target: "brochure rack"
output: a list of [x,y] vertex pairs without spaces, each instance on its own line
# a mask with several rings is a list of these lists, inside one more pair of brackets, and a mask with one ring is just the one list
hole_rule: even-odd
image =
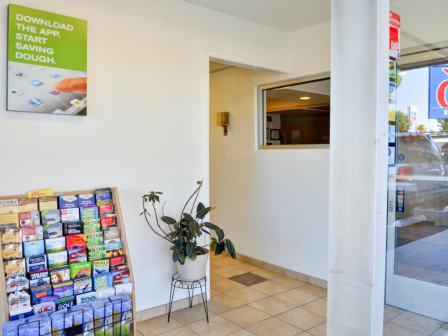
[[[135,285],[129,250],[126,235],[120,203],[118,191],[117,187],[111,187],[112,199],[115,206],[115,213],[117,217],[118,224],[121,234],[121,238],[123,251],[127,258],[127,265],[129,270],[132,287],[132,312],[131,331],[131,335],[137,336],[137,330],[135,318],[136,318],[135,289]],[[7,295],[6,291],[5,276],[4,277],[5,272],[3,262],[0,262],[0,272],[1,270],[0,283],[3,300],[5,317],[5,321],[9,321],[9,313]],[[65,196],[74,195],[95,193],[95,190],[82,190],[84,191],[61,192],[54,192],[54,196]],[[0,197],[0,200],[19,199],[28,198],[28,195],[14,195],[12,196],[4,196]]]
[[[25,328],[32,326],[39,331],[39,336],[72,336],[87,335],[91,336],[98,335],[125,336],[130,335],[135,335],[134,330],[137,329],[132,327],[133,319],[131,316],[131,309],[129,310],[123,311],[121,301],[120,304],[121,308],[119,313],[112,312],[104,317],[104,318],[84,320],[85,314],[86,316],[84,309],[81,310],[83,318],[80,324],[75,325],[73,318],[67,318],[68,313],[64,314],[64,329],[58,330],[54,330],[52,323],[51,324],[50,332],[42,332],[43,326],[39,320],[30,322],[25,322],[16,326],[16,335],[22,335]],[[131,330],[127,330],[127,324],[131,324]],[[70,324],[70,327],[65,326],[66,322]],[[117,305],[115,301],[109,304]],[[107,303],[105,304],[103,309],[106,310]]]

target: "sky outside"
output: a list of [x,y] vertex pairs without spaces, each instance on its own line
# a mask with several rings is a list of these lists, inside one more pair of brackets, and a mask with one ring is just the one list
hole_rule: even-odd
[[409,129],[414,132],[416,125],[424,124],[428,131],[433,131],[438,132],[439,130],[437,119],[428,119],[428,102],[429,80],[429,68],[423,68],[412,70],[408,70],[401,74],[403,80],[397,90],[397,109],[408,115],[408,107],[409,105],[417,107],[417,122]]

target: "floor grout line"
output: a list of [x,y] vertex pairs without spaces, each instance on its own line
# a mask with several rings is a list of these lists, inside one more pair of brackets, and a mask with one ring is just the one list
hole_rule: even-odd
[[187,326],[184,327],[186,328],[194,334],[200,336],[200,335]]
[[[260,292],[268,295],[268,296],[262,299],[253,301],[254,302],[246,303],[242,302],[236,299],[235,300],[240,302],[247,306],[249,306],[260,311],[269,315],[272,317],[275,317],[282,314],[295,309],[311,303],[319,300],[325,298],[323,297],[319,297],[299,289],[299,287],[306,285],[310,283],[305,283],[295,287],[291,287],[287,285],[284,285],[290,288],[289,289],[285,291],[276,294],[270,295],[261,291],[258,292]],[[311,301],[304,304],[298,306],[294,304],[293,304],[295,307],[287,310],[283,312],[276,315],[272,315],[262,311],[254,307],[250,306],[250,304],[256,302],[273,297],[284,302],[292,304],[292,303],[285,301],[275,297],[278,294],[284,293],[285,292],[292,289],[296,289],[307,294],[312,295],[317,297],[317,299]],[[218,292],[232,298],[231,296],[225,294],[239,290],[238,288],[237,290],[232,291],[224,293]],[[309,311],[309,312],[317,315],[322,317],[326,319],[326,317],[316,313]],[[248,288],[251,288],[255,290],[258,290],[254,288],[252,288],[253,284],[252,286],[247,286],[239,289]],[[267,279],[267,281],[273,280],[278,278],[273,278],[275,279]],[[231,309],[231,310],[242,307],[243,306],[241,306]],[[252,272],[247,272],[243,274],[252,273],[254,272]],[[287,278],[286,274],[281,276],[286,276]],[[223,312],[224,313],[228,311]]]
[[[266,320],[271,318],[275,318],[275,316],[254,307],[250,306],[250,304],[256,302],[273,297],[279,293],[271,295],[263,292],[258,291],[264,294],[268,295],[268,296],[262,299],[253,301],[249,303],[245,303],[240,301],[236,299],[235,300],[244,304],[243,306],[233,308],[233,309],[224,312],[220,314],[217,315],[221,316],[224,319],[240,327],[244,330],[254,325],[262,322]],[[220,315],[222,314],[232,310],[240,308],[246,306],[257,310],[269,316],[269,317],[262,319],[262,320],[248,326],[244,327],[240,326],[237,324],[229,320],[223,316]],[[250,286],[245,285],[245,287],[239,289],[248,288],[259,291],[257,289],[251,287],[254,285]],[[287,290],[293,289],[293,288],[286,285],[284,285],[290,288]],[[251,272],[247,272],[243,274],[251,273],[254,274]],[[267,279],[266,281],[273,280],[271,279]],[[286,302],[280,299],[278,299],[284,302]],[[295,309],[297,307],[295,307],[291,309]],[[227,295],[227,296],[232,298],[232,297]],[[235,290],[236,291],[240,289]],[[230,291],[233,292],[235,291]],[[225,294],[227,293],[222,293]]]
[[[250,306],[251,307],[270,316],[270,317],[251,325],[242,329],[245,329],[251,326],[266,320],[270,318],[275,318],[280,321],[305,332],[308,330],[312,329],[322,324],[327,323],[327,318],[318,314],[314,313],[310,311],[309,312],[319,316],[323,318],[325,318],[325,322],[323,322],[311,328],[304,330],[287,322],[276,318],[276,316],[278,316],[287,312],[293,310],[297,308],[303,307],[303,306],[308,304],[319,300],[323,298],[320,297],[317,297],[317,299],[311,301],[306,303],[299,306],[293,304],[295,307],[286,311],[276,315],[272,315],[268,313],[262,311],[254,307]],[[276,294],[272,295],[271,295],[263,299],[274,297],[278,294]],[[232,309],[231,310],[242,307],[244,306],[240,306]],[[280,300],[284,302],[289,303],[289,302],[279,299]],[[227,320],[226,318],[222,316],[222,319],[223,318]],[[249,306],[249,304],[244,304],[247,306]],[[252,286],[248,286],[246,287],[250,287]],[[226,311],[226,312],[230,311],[230,310]],[[222,315],[218,314],[219,315],[221,316]],[[253,301],[256,302],[258,301]]]
[[324,322],[319,324],[307,330],[309,330],[315,328],[328,322],[326,321]]
[[442,329],[443,325],[433,333],[432,332],[431,336],[436,334],[438,331]]
[[[213,316],[218,316],[232,324],[242,329],[244,329],[244,328],[233,322],[224,317],[219,314],[217,314]],[[205,318],[203,319],[202,319],[198,321],[192,323],[188,325],[186,325],[184,326],[191,330],[191,328],[188,328],[188,326],[201,321],[205,321],[207,319]],[[209,319],[211,318],[210,316]]]
[[396,316],[391,319],[387,322],[384,324],[391,322],[391,321],[405,313],[407,311],[404,311],[402,312]]
[[[236,325],[244,330],[249,327],[266,320],[273,317],[269,314],[265,313],[266,314],[270,316],[270,317],[267,318],[255,323],[250,325],[246,327],[239,326],[239,325],[234,322],[231,321],[223,316],[219,315],[220,316],[224,319]],[[235,309],[243,307],[244,306],[242,306],[234,308]],[[251,308],[253,308],[252,306]],[[256,309],[255,307],[254,309]]]
[[187,328],[188,329],[196,335],[198,335],[198,334],[186,326],[182,324],[181,323],[181,327],[166,331],[159,334],[153,335],[155,336],[159,336],[164,334],[165,333],[171,332],[177,330],[184,328]]
[[[281,321],[291,326],[299,329],[304,331],[305,332],[318,326],[322,324],[327,323],[327,318],[315,313],[309,311],[309,312],[317,315],[321,317],[325,318],[325,322],[323,322],[311,328],[304,330],[285,321],[278,319]],[[293,310],[297,308],[299,308],[307,304],[317,301],[318,299],[311,301],[307,303],[296,307],[290,310]],[[283,314],[282,312],[281,314],[275,315],[277,316]],[[300,336],[300,334],[298,335]]]
[[446,322],[441,320],[435,319],[419,314],[409,311],[404,310],[404,311],[399,314],[388,322],[383,324],[386,325],[387,323],[391,323],[395,325],[398,325],[407,329],[409,329],[413,331],[419,332],[422,334],[424,334],[423,332],[417,330],[410,327],[406,327],[393,322],[392,321],[394,320],[405,313],[411,313],[431,320],[436,321],[443,323],[434,333],[426,335],[426,333],[425,336],[430,336],[434,334],[445,325]]
[[[211,272],[223,278],[222,280],[226,279],[232,281],[236,282],[244,286],[244,287],[227,292],[223,293],[215,289],[211,288],[211,284],[217,281],[210,281],[210,289],[213,289],[219,295],[224,295],[228,298],[230,298],[241,304],[241,306],[226,310],[220,313],[216,313],[209,308],[209,311],[225,320],[241,329],[238,330],[247,330],[249,333],[250,331],[246,329],[249,328],[256,324],[261,323],[269,319],[275,318],[275,319],[300,330],[303,332],[307,331],[302,329],[287,322],[281,320],[277,318],[280,315],[314,302],[324,298],[316,296],[316,299],[298,306],[298,305],[292,303],[281,299],[275,296],[290,290],[295,289],[299,290],[299,287],[307,285],[308,283],[301,284],[293,287],[283,284],[285,286],[289,288],[282,292],[273,294],[269,294],[259,290],[251,287],[256,286],[256,284],[249,286],[230,279],[232,277],[226,278],[214,272],[212,269]],[[248,326],[243,327],[221,315],[226,313],[235,309],[241,308],[246,306],[249,307],[267,315],[268,316],[259,321]],[[274,298],[283,302],[293,305],[294,307],[286,310],[278,314],[273,315],[255,307],[252,307],[251,304],[270,298]],[[268,295],[266,297],[252,301],[248,303],[243,302],[226,294],[247,288],[250,288],[263,294]],[[181,325],[181,327],[172,330],[166,331],[163,333],[169,332],[180,329],[184,327],[186,328],[196,335],[198,334],[192,330],[189,326],[195,323],[207,320],[205,316],[204,318],[186,325],[171,317],[171,321],[175,321]],[[261,269],[261,270],[265,270],[262,268],[249,272],[246,272],[240,275],[249,274],[253,274]],[[325,321],[307,330],[317,327],[322,324],[327,323]],[[308,311],[321,317],[326,319],[327,317]],[[226,265],[233,268],[239,269],[234,265]],[[266,278],[266,281],[272,281],[278,278],[270,279]],[[279,278],[283,276],[286,277],[288,276],[286,275],[279,274]],[[301,290],[300,291],[310,295],[314,295]],[[142,333],[137,330],[138,334],[144,336]],[[203,307],[202,303],[198,304]],[[180,310],[190,308],[187,307]],[[214,260],[219,260],[219,258]],[[281,282],[276,282],[281,284]],[[209,299],[212,300],[212,297]],[[157,335],[164,334],[162,333]],[[168,314],[164,314],[165,316]]]
[[[426,336],[430,336],[431,335],[426,335],[423,333],[411,328],[400,325],[395,323],[389,322],[388,323],[401,327],[414,332],[417,332],[421,334]],[[386,322],[385,326],[387,324]]]
[[[288,289],[279,293],[271,294],[266,293],[255,288],[252,287],[258,284],[250,285],[246,285],[237,281],[231,280],[232,277],[226,278],[221,276],[222,280],[226,279],[237,283],[243,285],[243,287],[223,293],[212,288],[219,295],[224,295],[228,298],[232,299],[242,306],[231,308],[219,313],[216,313],[209,308],[209,311],[215,314],[240,329],[238,330],[246,330],[250,332],[248,329],[255,325],[270,319],[274,318],[290,326],[306,332],[312,329],[323,325],[327,323],[327,317],[309,310],[303,307],[321,300],[325,300],[326,296],[319,296],[300,289],[302,287],[306,285],[319,286],[308,283],[301,284],[293,287],[284,284]],[[307,329],[302,329],[292,324],[278,318],[278,316],[298,308],[303,309],[326,320],[325,321]],[[222,315],[242,307],[249,307],[267,315],[257,322],[244,327],[241,326]],[[273,298],[292,305],[295,307],[293,307],[274,315],[251,305],[252,304],[272,298]],[[293,289],[298,290],[309,295],[315,296],[316,298],[308,302],[298,305],[281,299],[275,296]],[[236,292],[248,288],[264,294],[267,296],[247,303],[241,301],[229,295],[231,293]],[[385,323],[383,325],[392,324],[410,331],[418,331],[410,326],[398,324],[391,321],[393,321],[408,311],[403,311]],[[190,326],[201,321],[206,321],[205,317],[188,325],[181,323],[172,317],[171,319],[182,326],[165,332],[177,330],[184,327],[186,328],[196,335],[198,334],[190,328]],[[429,335],[435,335],[438,331],[442,329],[445,324],[442,324],[439,328]],[[240,275],[250,274],[257,271],[257,270],[250,272],[246,272]],[[272,281],[278,278],[266,279],[266,281]],[[137,330],[137,334],[144,336],[144,334]],[[227,265],[236,268],[235,265]],[[215,281],[210,281],[210,286],[213,282]],[[268,305],[268,310],[272,306]],[[280,275],[279,277],[283,276],[288,277],[285,275]],[[187,309],[190,307],[186,307],[182,309]],[[199,303],[203,307],[203,303]]]

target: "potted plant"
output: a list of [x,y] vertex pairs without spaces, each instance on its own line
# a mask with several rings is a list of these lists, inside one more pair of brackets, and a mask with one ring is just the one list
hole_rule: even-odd
[[[147,223],[153,232],[171,244],[172,256],[172,260],[176,263],[178,272],[180,277],[187,280],[195,280],[203,278],[205,275],[209,251],[206,247],[210,245],[199,246],[196,240],[204,234],[211,235],[209,230],[213,230],[216,234],[217,238],[211,237],[210,249],[217,255],[219,255],[226,251],[232,258],[236,259],[236,253],[232,242],[226,238],[223,230],[214,224],[203,220],[213,208],[204,206],[201,202],[195,207],[203,182],[199,180],[197,188],[189,198],[184,206],[180,215],[177,220],[164,214],[164,205],[161,210],[162,215],[160,218],[157,210],[156,203],[160,203],[160,198],[163,193],[152,191],[142,197],[143,215]],[[151,215],[146,206],[149,203],[155,218],[153,223],[150,222]],[[186,210],[188,205],[194,199],[190,211]]]

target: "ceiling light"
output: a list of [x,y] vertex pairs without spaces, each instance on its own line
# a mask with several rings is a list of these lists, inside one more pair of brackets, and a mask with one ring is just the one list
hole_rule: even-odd
[[309,96],[304,96],[300,97],[300,100],[309,100],[312,98]]
[[405,71],[400,71],[399,74],[402,75],[407,75],[407,72]]

